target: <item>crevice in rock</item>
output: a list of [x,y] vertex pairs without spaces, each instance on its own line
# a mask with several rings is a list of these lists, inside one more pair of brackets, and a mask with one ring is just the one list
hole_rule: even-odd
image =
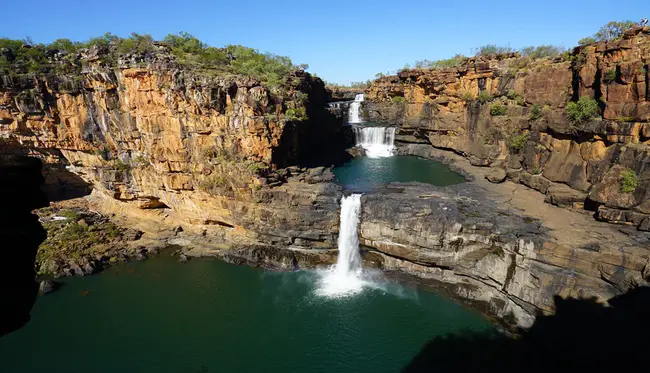
[[443,270],[453,271],[455,267],[453,266],[448,266],[431,263],[416,261],[411,260],[406,258],[393,255],[394,254],[387,253],[376,248],[368,246],[364,246],[368,248],[367,252],[375,252],[388,257],[406,262],[412,263],[418,265],[429,268],[437,268]]
[[[575,58],[572,64],[572,79],[571,83],[572,89],[571,101],[576,101],[579,99],[580,85],[581,81],[580,74],[580,66],[578,65],[577,58]],[[575,54],[574,53],[574,57],[577,57]]]
[[222,221],[214,220],[206,220],[205,223],[207,225],[216,225],[229,228],[235,228],[235,226],[231,224]]
[[512,280],[513,279],[516,268],[516,258],[517,254],[514,253],[510,255],[511,262],[507,270],[506,277],[502,290],[505,292],[507,288]]
[[650,66],[650,65],[646,64],[643,66],[643,70],[645,73],[645,99],[646,101],[650,101],[650,79],[648,79],[650,73],[648,73],[648,66]]
[[[597,101],[602,113],[605,109],[606,105],[603,99],[602,101],[603,96],[602,87],[602,71],[600,67],[596,70],[594,81],[592,88],[594,92],[594,99]],[[620,72],[617,66],[617,77]]]

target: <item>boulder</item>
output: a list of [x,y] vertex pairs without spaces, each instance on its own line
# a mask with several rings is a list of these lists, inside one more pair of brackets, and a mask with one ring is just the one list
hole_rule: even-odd
[[485,177],[487,180],[493,183],[501,183],[505,181],[507,175],[505,169],[501,168],[495,168],[491,170],[490,171]]
[[584,202],[587,196],[585,192],[578,191],[564,184],[554,184],[547,189],[545,202],[561,207],[583,208]]
[[45,295],[55,291],[60,287],[60,283],[57,282],[53,280],[44,280],[40,282],[39,287],[39,295]]

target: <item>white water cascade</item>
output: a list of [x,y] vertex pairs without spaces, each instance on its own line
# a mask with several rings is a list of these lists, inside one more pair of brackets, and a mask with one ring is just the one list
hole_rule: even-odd
[[347,197],[344,196],[341,201],[340,230],[339,229],[338,248],[339,252],[336,265],[323,275],[318,292],[321,295],[329,297],[342,297],[354,294],[363,289],[364,281],[361,277],[362,269],[359,248],[358,227],[361,208],[361,194],[353,194]]
[[356,145],[362,147],[365,151],[367,156],[371,158],[389,157],[393,155],[395,148],[394,144],[395,134],[395,128],[387,127],[354,127]]
[[364,94],[357,94],[355,97],[354,101],[350,103],[348,111],[348,122],[351,123],[361,123],[362,121],[360,117],[360,110],[361,104],[364,100]]

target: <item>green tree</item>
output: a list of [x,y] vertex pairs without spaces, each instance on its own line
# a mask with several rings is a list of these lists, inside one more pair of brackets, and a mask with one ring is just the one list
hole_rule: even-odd
[[569,102],[565,108],[567,116],[571,122],[576,123],[581,123],[587,121],[600,115],[600,109],[596,100],[592,98],[583,96],[576,102]]
[[578,43],[581,46],[583,46],[595,43],[598,41],[593,37],[586,37],[579,40]]
[[628,20],[629,21],[622,21],[618,22],[616,21],[612,21],[601,27],[599,31],[593,37],[598,41],[608,41],[616,39],[622,36],[626,30],[636,26],[636,23]]

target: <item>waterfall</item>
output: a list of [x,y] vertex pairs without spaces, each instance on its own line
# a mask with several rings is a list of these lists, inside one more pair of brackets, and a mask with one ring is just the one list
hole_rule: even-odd
[[364,282],[361,278],[361,274],[362,270],[359,249],[358,226],[361,209],[361,194],[353,194],[342,198],[341,202],[340,225],[338,243],[338,257],[336,265],[325,274],[322,279],[319,290],[320,295],[331,297],[340,297],[354,294],[358,292],[363,288]]
[[364,100],[364,94],[357,94],[355,97],[354,101],[350,104],[348,111],[348,122],[351,123],[361,123],[362,121],[360,118],[360,108],[361,104]]
[[385,127],[354,127],[356,145],[362,147],[365,151],[367,156],[372,158],[387,157],[392,156],[395,149],[394,143],[395,133],[395,128]]

